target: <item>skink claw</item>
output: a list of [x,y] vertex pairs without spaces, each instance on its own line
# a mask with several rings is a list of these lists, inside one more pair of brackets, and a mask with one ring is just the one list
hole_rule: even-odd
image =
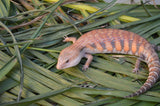
[[134,73],[138,74],[139,73],[139,69],[137,68],[135,68],[131,71]]
[[68,36],[66,35],[62,37],[64,38],[63,42],[67,42],[67,40]]
[[84,65],[82,69],[82,70],[86,71],[89,67],[90,66]]
[[64,39],[68,37],[66,34],[64,37],[63,35]]

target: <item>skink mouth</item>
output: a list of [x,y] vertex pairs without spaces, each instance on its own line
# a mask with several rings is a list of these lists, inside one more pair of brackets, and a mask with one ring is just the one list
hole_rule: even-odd
[[56,68],[59,70],[65,69],[70,67],[66,67],[57,65]]

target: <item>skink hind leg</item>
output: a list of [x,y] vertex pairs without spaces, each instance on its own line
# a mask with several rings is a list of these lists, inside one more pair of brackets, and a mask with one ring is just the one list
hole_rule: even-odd
[[143,60],[143,57],[142,56],[140,57],[136,60],[135,67],[132,72],[138,74],[140,66],[141,60]]
[[139,59],[137,59],[135,64],[135,68],[131,71],[134,73],[138,74],[139,70],[139,68],[141,60]]
[[90,54],[85,54],[84,58],[85,56],[87,59],[86,63],[85,64],[82,69],[83,70],[87,71],[86,70],[90,67],[89,66],[93,59],[93,56]]
[[69,37],[65,36],[63,42],[70,42],[70,41],[74,43],[76,42],[76,38],[74,37]]

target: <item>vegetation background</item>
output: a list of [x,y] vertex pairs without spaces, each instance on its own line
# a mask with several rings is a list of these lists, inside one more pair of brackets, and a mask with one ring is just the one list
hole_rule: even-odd
[[[117,0],[113,0],[108,3],[101,0],[58,0],[0,0],[0,76],[0,106],[54,106],[62,105],[67,106],[77,106],[81,105],[92,106],[106,105],[113,106],[117,106],[121,105],[126,106],[143,106],[141,105],[150,106],[160,106],[160,80],[147,92],[137,97],[129,98],[123,98],[123,97],[132,93],[139,89],[140,87],[145,81],[148,75],[148,69],[146,64],[142,62],[139,74],[132,73],[136,58],[136,56],[107,54],[95,54],[94,59],[89,69],[84,73],[81,68],[85,61],[84,58],[78,66],[71,68],[62,70],[58,70],[55,68],[59,52],[64,48],[70,45],[70,42],[66,43],[62,42],[64,36],[72,36],[79,37],[86,32],[100,28],[114,28],[127,30],[139,34],[153,44],[158,46],[160,43],[160,10],[158,5],[148,5],[148,2],[142,2],[139,5],[135,4],[130,5],[122,4],[117,4]],[[160,53],[158,50],[157,52],[160,57]]]

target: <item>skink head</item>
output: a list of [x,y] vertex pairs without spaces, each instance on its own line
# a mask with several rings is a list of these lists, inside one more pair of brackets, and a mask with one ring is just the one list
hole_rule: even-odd
[[58,60],[58,62],[56,68],[59,69],[63,69],[71,67],[77,65],[80,61],[84,54],[84,53],[79,51],[78,49],[74,48],[75,49],[68,47],[64,49],[60,52],[60,54]]

